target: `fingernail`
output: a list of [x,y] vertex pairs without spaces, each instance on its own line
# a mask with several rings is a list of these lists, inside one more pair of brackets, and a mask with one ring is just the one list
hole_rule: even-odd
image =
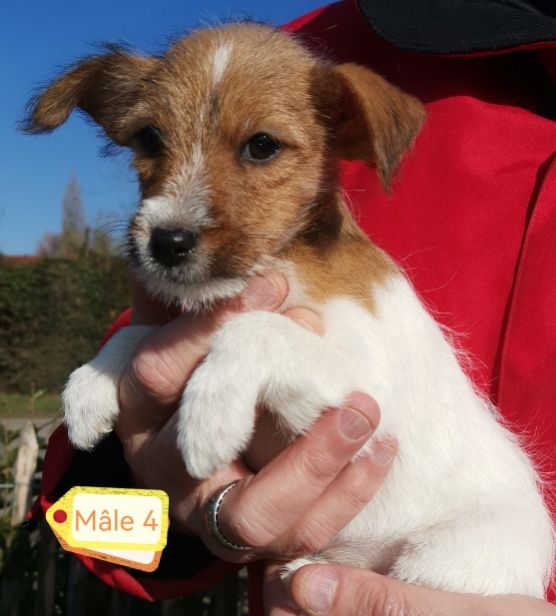
[[283,314],[304,328],[320,335],[324,334],[324,329],[322,321],[319,315],[310,309],[298,307],[287,309]]
[[258,275],[251,278],[242,293],[243,307],[250,310],[257,309],[262,309],[276,306],[278,299],[278,289],[274,280],[268,277]]
[[315,331],[315,329],[311,323],[308,320],[300,318],[295,318],[294,321],[306,329],[310,331]]
[[371,452],[371,456],[376,463],[384,466],[390,463],[397,451],[396,441],[392,437],[386,436],[376,441]]
[[324,613],[331,607],[338,582],[338,576],[335,571],[325,568],[318,568],[306,576],[304,583],[303,594],[305,602],[305,609],[318,613]]
[[[378,422],[378,408],[376,402],[369,396],[360,392],[353,392],[345,401],[345,407],[340,419],[340,429],[343,435],[350,440],[359,440],[365,436],[369,436]],[[370,421],[367,416],[371,417]]]
[[349,409],[343,409],[340,419],[340,428],[341,432],[347,439],[355,441],[371,434],[372,427],[368,420],[360,412]]

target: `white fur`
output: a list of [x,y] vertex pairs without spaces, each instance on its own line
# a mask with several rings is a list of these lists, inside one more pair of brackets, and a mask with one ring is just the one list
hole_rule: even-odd
[[183,165],[179,173],[170,181],[166,183],[160,195],[142,200],[141,205],[135,219],[136,232],[141,248],[147,244],[153,229],[159,226],[165,228],[184,228],[196,231],[211,226],[213,222],[210,214],[209,195],[209,187],[203,171],[204,161],[201,147],[196,143],[192,149],[190,160]]
[[213,87],[216,87],[222,79],[229,61],[231,55],[232,47],[230,44],[224,44],[217,48],[212,59],[212,83]]
[[[217,335],[208,357],[189,380],[181,405],[178,439],[189,473],[202,479],[238,457],[246,449],[253,432],[256,404],[261,402],[278,416],[284,429],[295,436],[308,429],[324,408],[337,405],[352,391],[359,390],[375,396],[381,409],[380,431],[397,435],[401,451],[386,481],[374,500],[316,559],[353,564],[387,572],[398,579],[449,590],[482,593],[520,593],[542,597],[554,554],[551,522],[537,488],[535,472],[509,431],[501,426],[487,403],[478,396],[458,365],[456,355],[401,275],[373,295],[379,312],[375,318],[351,299],[334,299],[322,308],[326,335],[319,337],[277,314],[255,312],[243,314],[228,322]],[[289,573],[307,561],[303,558],[288,565]]]
[[[373,395],[382,409],[379,433],[394,433],[399,441],[399,454],[383,486],[368,506],[322,551],[287,564],[286,576],[307,562],[340,562],[380,571],[398,579],[446,590],[487,594],[518,593],[543,597],[554,556],[552,525],[540,494],[534,469],[513,435],[496,420],[495,413],[475,391],[458,364],[456,355],[403,276],[397,274],[384,286],[372,290],[376,311],[374,316],[350,298],[335,298],[320,307],[326,333],[320,337],[276,313],[246,312],[229,321],[217,334],[210,352],[187,384],[180,407],[178,439],[189,473],[203,479],[243,453],[252,435],[257,402],[264,403],[289,435],[295,436],[308,429],[324,408],[340,404],[351,391],[358,390]],[[72,375],[64,396],[70,439],[80,446],[91,447],[116,419],[115,385],[137,342],[148,330],[127,328],[121,338],[114,337],[95,360]],[[303,296],[293,276],[289,280],[295,299]]]
[[111,432],[119,412],[119,404],[117,386],[122,372],[140,341],[155,328],[147,326],[125,327],[115,334],[92,361],[76,370],[71,374],[62,395],[62,406],[70,440],[78,448],[88,450],[95,446],[105,433]]
[[[336,356],[340,353],[324,339],[278,314],[267,312],[249,312],[236,317],[223,327],[216,336],[209,355],[188,382],[180,407],[180,420],[178,430],[178,444],[183,452],[189,474],[197,478],[206,478],[238,457],[246,448],[253,433],[256,407],[260,402],[285,420],[285,425],[295,436],[307,430],[325,407],[340,404],[345,396],[357,386],[355,367],[347,358],[341,357],[337,364],[321,362],[322,358]],[[300,358],[292,362],[292,357]]]
[[198,133],[192,147],[189,159],[181,168],[178,174],[171,180],[167,182],[164,188],[164,193],[173,196],[180,210],[181,215],[189,216],[193,215],[194,223],[205,225],[212,220],[208,216],[208,182],[205,172],[204,158],[202,144],[202,129],[204,122],[204,109],[200,115],[197,125]]

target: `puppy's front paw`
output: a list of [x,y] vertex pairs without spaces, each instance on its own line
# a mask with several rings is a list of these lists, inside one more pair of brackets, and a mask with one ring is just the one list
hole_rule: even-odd
[[118,385],[123,369],[129,362],[138,343],[155,328],[148,326],[129,326],[121,329],[109,340],[93,360],[72,373],[62,395],[62,402],[65,422],[67,426],[70,440],[77,449],[89,450],[107,433],[111,431],[119,412]]
[[254,426],[258,387],[253,381],[249,382],[242,378],[234,364],[217,353],[210,354],[205,361],[196,371],[190,380],[185,391],[179,408],[178,441],[188,473],[194,478],[203,479],[212,475],[215,471],[228,465],[245,450],[251,438]]
[[118,413],[117,384],[111,374],[101,371],[91,362],[74,371],[70,376],[62,395],[62,403],[65,423],[67,427],[70,441],[77,449],[91,450],[105,434],[111,431]]

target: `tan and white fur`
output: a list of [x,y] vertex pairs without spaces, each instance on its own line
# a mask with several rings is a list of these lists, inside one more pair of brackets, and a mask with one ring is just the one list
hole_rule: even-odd
[[[257,24],[237,24],[195,32],[176,43],[163,57],[150,58],[114,49],[76,65],[45,90],[31,109],[29,131],[40,132],[55,129],[77,107],[93,118],[115,143],[132,148],[142,192],[142,202],[130,226],[129,243],[134,265],[149,291],[168,302],[179,302],[186,310],[209,310],[215,301],[239,294],[250,277],[266,268],[276,268],[286,275],[291,290],[284,306],[306,305],[321,315],[325,333],[320,336],[275,313],[248,312],[231,319],[216,335],[210,352],[188,382],[179,409],[178,442],[189,474],[202,479],[243,454],[251,444],[257,406],[265,406],[287,441],[308,430],[323,409],[339,405],[352,390],[366,392],[378,400],[382,419],[377,434],[392,433],[399,440],[399,455],[377,496],[323,551],[289,563],[290,572],[312,560],[342,562],[372,569],[405,581],[453,591],[544,595],[554,556],[553,530],[532,463],[488,403],[478,394],[458,363],[457,355],[398,267],[361,232],[348,212],[338,182],[338,159],[363,159],[374,163],[386,187],[404,152],[410,147],[425,116],[419,103],[367,69],[353,64],[334,65],[317,59],[290,36]],[[121,372],[150,327],[126,327],[112,338],[93,361],[72,373],[64,393],[64,413],[71,441],[79,448],[91,449],[105,433],[111,431],[118,414],[117,385]],[[196,242],[179,264],[163,265],[153,255],[153,229],[188,229]],[[272,155],[261,158],[256,135],[270,136],[279,147]],[[253,462],[260,467],[276,447],[267,443]]]

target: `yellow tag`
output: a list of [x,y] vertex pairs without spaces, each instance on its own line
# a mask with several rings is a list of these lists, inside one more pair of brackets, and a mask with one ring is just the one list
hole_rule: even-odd
[[90,557],[130,568],[151,572],[157,569],[160,562],[162,551],[119,550],[113,550],[108,548],[104,550],[81,548],[73,548],[66,544],[60,535],[54,533],[64,550],[84,556]]
[[167,494],[159,490],[116,488],[80,487],[75,486],[47,510],[46,519],[57,536],[71,549],[86,548],[93,551],[97,550],[106,553],[116,550],[154,552],[160,552],[166,545],[169,520],[168,515],[169,503]]

